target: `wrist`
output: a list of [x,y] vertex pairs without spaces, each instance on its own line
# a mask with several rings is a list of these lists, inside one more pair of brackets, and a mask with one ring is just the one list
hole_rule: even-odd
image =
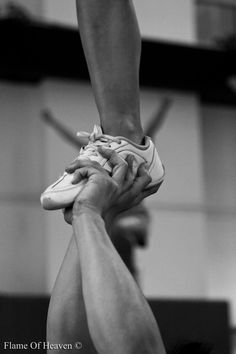
[[107,212],[103,214],[103,218],[106,224],[111,224],[113,221],[115,217],[114,213],[112,211],[108,211],[110,212]]
[[111,209],[106,211],[103,216],[103,217],[106,227],[108,234],[110,235],[112,227],[117,216],[117,212],[112,208]]
[[72,216],[73,220],[80,216],[82,214],[95,214],[101,217],[101,211],[95,206],[88,202],[84,201],[78,201],[74,204],[73,209],[73,214]]

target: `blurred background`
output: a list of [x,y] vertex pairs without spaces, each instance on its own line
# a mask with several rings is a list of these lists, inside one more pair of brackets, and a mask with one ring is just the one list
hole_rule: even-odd
[[[171,100],[171,105],[154,140],[166,168],[166,179],[158,193],[145,202],[150,215],[150,221],[147,246],[135,250],[135,260],[138,270],[140,284],[147,298],[165,300],[216,303],[227,303],[227,329],[233,351],[236,323],[236,98],[236,0],[134,0],[144,45],[141,69],[141,108],[143,124],[146,128],[166,97]],[[0,0],[0,35],[2,45],[0,63],[0,290],[3,295],[48,297],[51,291],[71,235],[71,228],[64,223],[61,211],[47,212],[40,207],[39,198],[42,191],[58,177],[68,163],[78,155],[76,149],[64,140],[40,118],[42,109],[49,108],[56,119],[75,132],[79,130],[90,131],[99,120],[90,85],[84,70],[84,58],[77,62],[74,70],[69,64],[74,61],[73,50],[80,50],[79,37],[76,33],[75,0]]]

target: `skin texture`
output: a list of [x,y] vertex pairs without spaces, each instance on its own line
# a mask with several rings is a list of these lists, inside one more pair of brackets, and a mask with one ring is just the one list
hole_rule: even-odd
[[[76,0],[77,9],[78,25],[84,51],[88,67],[94,95],[99,114],[101,125],[105,134],[117,136],[118,135],[126,137],[137,143],[142,143],[144,135],[140,119],[139,74],[141,47],[141,40],[138,25],[132,0]],[[78,148],[87,143],[80,138],[76,138],[66,126],[55,119],[48,110],[42,111],[42,118],[49,124],[66,140]],[[127,237],[123,239],[123,244],[122,248],[126,250],[124,256],[126,263],[134,275],[135,269],[133,258],[133,250],[137,243],[133,237],[132,244]],[[168,99],[162,102],[162,108],[155,118],[147,128],[148,135],[151,137],[159,126],[161,121],[168,106]],[[119,241],[115,236],[117,231],[113,228],[114,243],[121,249]],[[143,239],[146,238],[147,230],[143,230]],[[128,231],[124,229],[124,231],[128,237]]]
[[140,117],[139,86],[139,72],[141,49],[141,41],[140,34],[132,0],[77,0],[77,14],[79,31],[88,67],[94,95],[98,110],[102,127],[105,134],[116,136],[124,136],[140,144],[143,137],[143,131],[141,126]]
[[[125,200],[125,207],[132,206],[146,195],[145,188],[150,181],[150,177],[142,165],[139,169],[137,175],[132,174],[132,158],[128,157],[126,162],[112,151],[102,153],[108,157],[112,168],[111,176],[96,163],[89,161],[84,161],[82,166],[77,169],[75,182],[83,176],[88,181],[71,209],[65,210],[65,218],[67,222],[72,223],[73,235],[54,288],[49,308],[47,330],[48,341],[52,343],[74,343],[79,341],[83,344],[82,353],[97,353],[101,354],[114,353],[130,354],[139,352],[161,354],[165,351],[158,327],[151,311],[142,293],[115,249],[106,231],[105,219],[114,217],[115,213],[123,209]],[[148,193],[154,193],[154,189]]]
[[[89,189],[91,195],[87,195],[86,186],[74,205],[75,208],[78,203],[89,204],[92,200],[92,204],[97,205],[97,209],[102,210],[102,215],[106,218],[110,218],[115,215],[140,203],[143,199],[157,191],[157,187],[155,186],[147,191],[143,189],[144,182],[146,186],[150,183],[151,179],[146,169],[145,164],[140,164],[137,175],[134,175],[135,165],[137,165],[134,155],[129,155],[126,160],[119,158],[117,154],[109,148],[99,147],[98,152],[105,158],[109,160],[109,163],[113,169],[112,172],[112,181],[109,177],[108,172],[101,167],[99,163],[93,161],[80,159],[74,160],[66,170],[69,173],[74,173],[74,178],[72,182],[75,184],[80,182],[84,178],[89,178],[94,183],[94,179],[101,179],[100,183],[104,188],[109,183],[109,189],[105,199],[101,198],[97,200],[97,189],[94,185],[94,191],[90,186]],[[92,169],[95,168],[100,171],[100,175],[98,177],[96,171]],[[87,166],[92,166],[88,176],[88,173]],[[140,193],[136,193],[138,189]],[[96,198],[96,204],[94,202]]]
[[[112,175],[110,176],[96,164],[88,161],[80,165],[70,166],[71,172],[76,171],[74,183],[78,183],[82,179],[86,179],[87,183],[72,207],[65,211],[66,222],[72,223],[73,235],[54,287],[49,308],[47,326],[47,336],[50,343],[74,343],[79,341],[83,343],[82,353],[119,353],[126,354],[139,352],[161,354],[165,352],[158,328],[150,309],[140,290],[123,263],[111,242],[106,230],[118,213],[139,203],[147,196],[157,191],[158,187],[144,191],[150,180],[144,165],[139,167],[137,175],[133,173],[131,156],[126,162],[110,151],[99,151],[109,158],[112,168]],[[139,92],[139,72],[141,43],[138,25],[131,0],[76,0],[79,29],[102,127],[105,134],[126,137],[140,144],[144,136],[140,121]]]
[[[138,208],[132,209],[116,218],[109,227],[106,225],[107,230],[109,230],[109,234],[115,247],[133,276],[138,280],[138,271],[135,265],[135,258],[134,251],[136,247],[145,247],[147,241],[149,220],[147,211],[143,202],[142,206],[140,203]],[[83,145],[87,145],[89,139],[81,136],[76,136],[75,132],[69,128],[66,124],[55,117],[49,109],[44,109],[41,113],[41,119],[63,138],[62,139],[79,150]],[[152,117],[150,118],[145,130],[145,134],[153,139],[155,135],[160,129],[165,119],[172,102],[170,98],[164,97]]]

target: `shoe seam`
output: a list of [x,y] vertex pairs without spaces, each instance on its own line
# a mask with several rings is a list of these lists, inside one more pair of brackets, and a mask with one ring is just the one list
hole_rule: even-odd
[[[46,195],[50,193],[50,194],[53,193],[57,193],[61,191],[65,191],[65,189],[59,189],[53,190],[54,189],[47,191],[46,191],[42,194],[45,195]],[[79,183],[76,184],[69,187],[67,187],[66,191],[74,189],[77,185],[78,186]]]

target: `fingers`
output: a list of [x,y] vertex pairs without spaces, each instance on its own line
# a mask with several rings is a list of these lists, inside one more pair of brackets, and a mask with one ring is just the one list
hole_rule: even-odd
[[[148,186],[152,180],[143,162],[137,169],[138,163],[134,156],[130,154],[124,159],[114,151],[110,149],[99,146],[98,151],[103,157],[107,159],[112,168],[111,177],[117,184],[119,192],[119,203],[122,208],[138,204],[145,198],[157,192],[159,186],[154,186],[147,189]],[[65,171],[73,174],[72,184],[76,184],[82,181],[86,182],[93,174],[101,173],[107,175],[108,173],[98,162],[87,159],[75,159]]]
[[143,199],[152,194],[156,192],[159,187],[160,186],[155,186],[148,189],[147,188],[148,184],[151,182],[151,178],[148,172],[145,167],[145,164],[141,164],[138,169],[138,173],[134,181],[129,188],[122,193],[117,202],[116,206],[118,213],[119,211],[128,209],[140,203]]
[[70,174],[74,172],[74,171],[80,167],[81,167],[81,162],[84,160],[80,160],[77,158],[71,162],[65,169],[66,172]]
[[[126,187],[129,187],[133,181],[136,173],[135,166],[137,166],[137,162],[134,162],[135,160],[134,156],[130,155],[127,156],[126,161],[121,157],[114,151],[110,149],[102,147],[99,147],[98,150],[101,155],[107,159],[112,168],[112,176],[118,183],[122,183],[125,178],[126,182]],[[104,170],[98,162],[86,158],[86,159],[77,158],[72,161],[70,165],[64,170],[70,174],[74,173],[78,169],[85,167],[89,167],[89,166],[97,168],[99,171],[104,172]],[[77,184],[82,178],[79,178],[79,174],[77,174]],[[134,172],[135,169],[135,174]]]
[[107,173],[103,168],[99,169],[98,168],[91,165],[88,166],[82,167],[78,169],[74,172],[72,181],[71,182],[72,184],[76,184],[85,179],[87,179],[91,177],[92,175],[100,173],[99,174],[107,175]]
[[134,179],[136,174],[135,172],[134,174],[134,167],[133,169],[135,158],[133,155],[128,155],[125,160],[126,161],[128,165],[126,177],[126,180]]
[[130,188],[130,187],[133,183],[136,177],[136,168],[137,162],[134,156],[132,155],[128,155],[125,160],[127,163],[128,164],[127,171],[125,178],[125,183],[123,186],[124,191],[125,191]]
[[[123,204],[124,204],[128,207],[122,207],[122,211],[136,206],[141,203],[144,199],[151,195],[156,193],[158,190],[160,186],[160,184],[152,187],[143,191],[138,194],[132,199],[131,198],[124,195],[122,199],[123,199]],[[131,199],[131,203],[130,201]]]
[[104,157],[108,159],[109,164],[111,165],[112,169],[111,175],[114,180],[118,183],[122,183],[125,178],[127,173],[128,165],[126,161],[122,158],[114,151],[110,149],[102,147],[99,147],[98,150],[100,154]]
[[151,194],[152,190],[151,190],[150,194],[146,193],[145,189],[151,181],[152,180],[150,176],[150,175],[145,167],[145,164],[141,164],[138,169],[137,175],[132,186],[129,191],[126,192],[129,193],[129,197],[127,193],[127,197],[131,200],[133,199],[134,203],[133,206],[137,204],[146,197]]
[[163,181],[160,182],[160,183],[149,188],[144,190],[140,193],[134,199],[132,203],[132,207],[133,207],[141,203],[143,200],[151,195],[156,193],[159,189]]
[[146,188],[151,181],[152,180],[150,175],[145,166],[145,164],[141,164],[138,169],[136,178],[133,185],[133,194],[138,194]]
[[160,186],[161,185],[158,185],[154,186],[141,192],[134,200],[134,205],[136,205],[143,201],[143,199],[144,199],[157,192]]
[[88,176],[89,171],[88,167],[83,167],[78,169],[74,172],[73,177],[73,178],[71,182],[73,184],[77,184],[82,180],[89,177]]
[[90,167],[95,167],[101,171],[103,170],[103,169],[100,164],[96,161],[91,160],[87,158],[77,158],[70,163],[70,165],[64,170],[68,173],[71,174],[76,170],[82,167],[86,167],[92,166]]
[[108,159],[111,166],[114,167],[117,165],[121,164],[124,161],[114,150],[100,146],[99,148],[98,146],[98,151],[104,158]]

